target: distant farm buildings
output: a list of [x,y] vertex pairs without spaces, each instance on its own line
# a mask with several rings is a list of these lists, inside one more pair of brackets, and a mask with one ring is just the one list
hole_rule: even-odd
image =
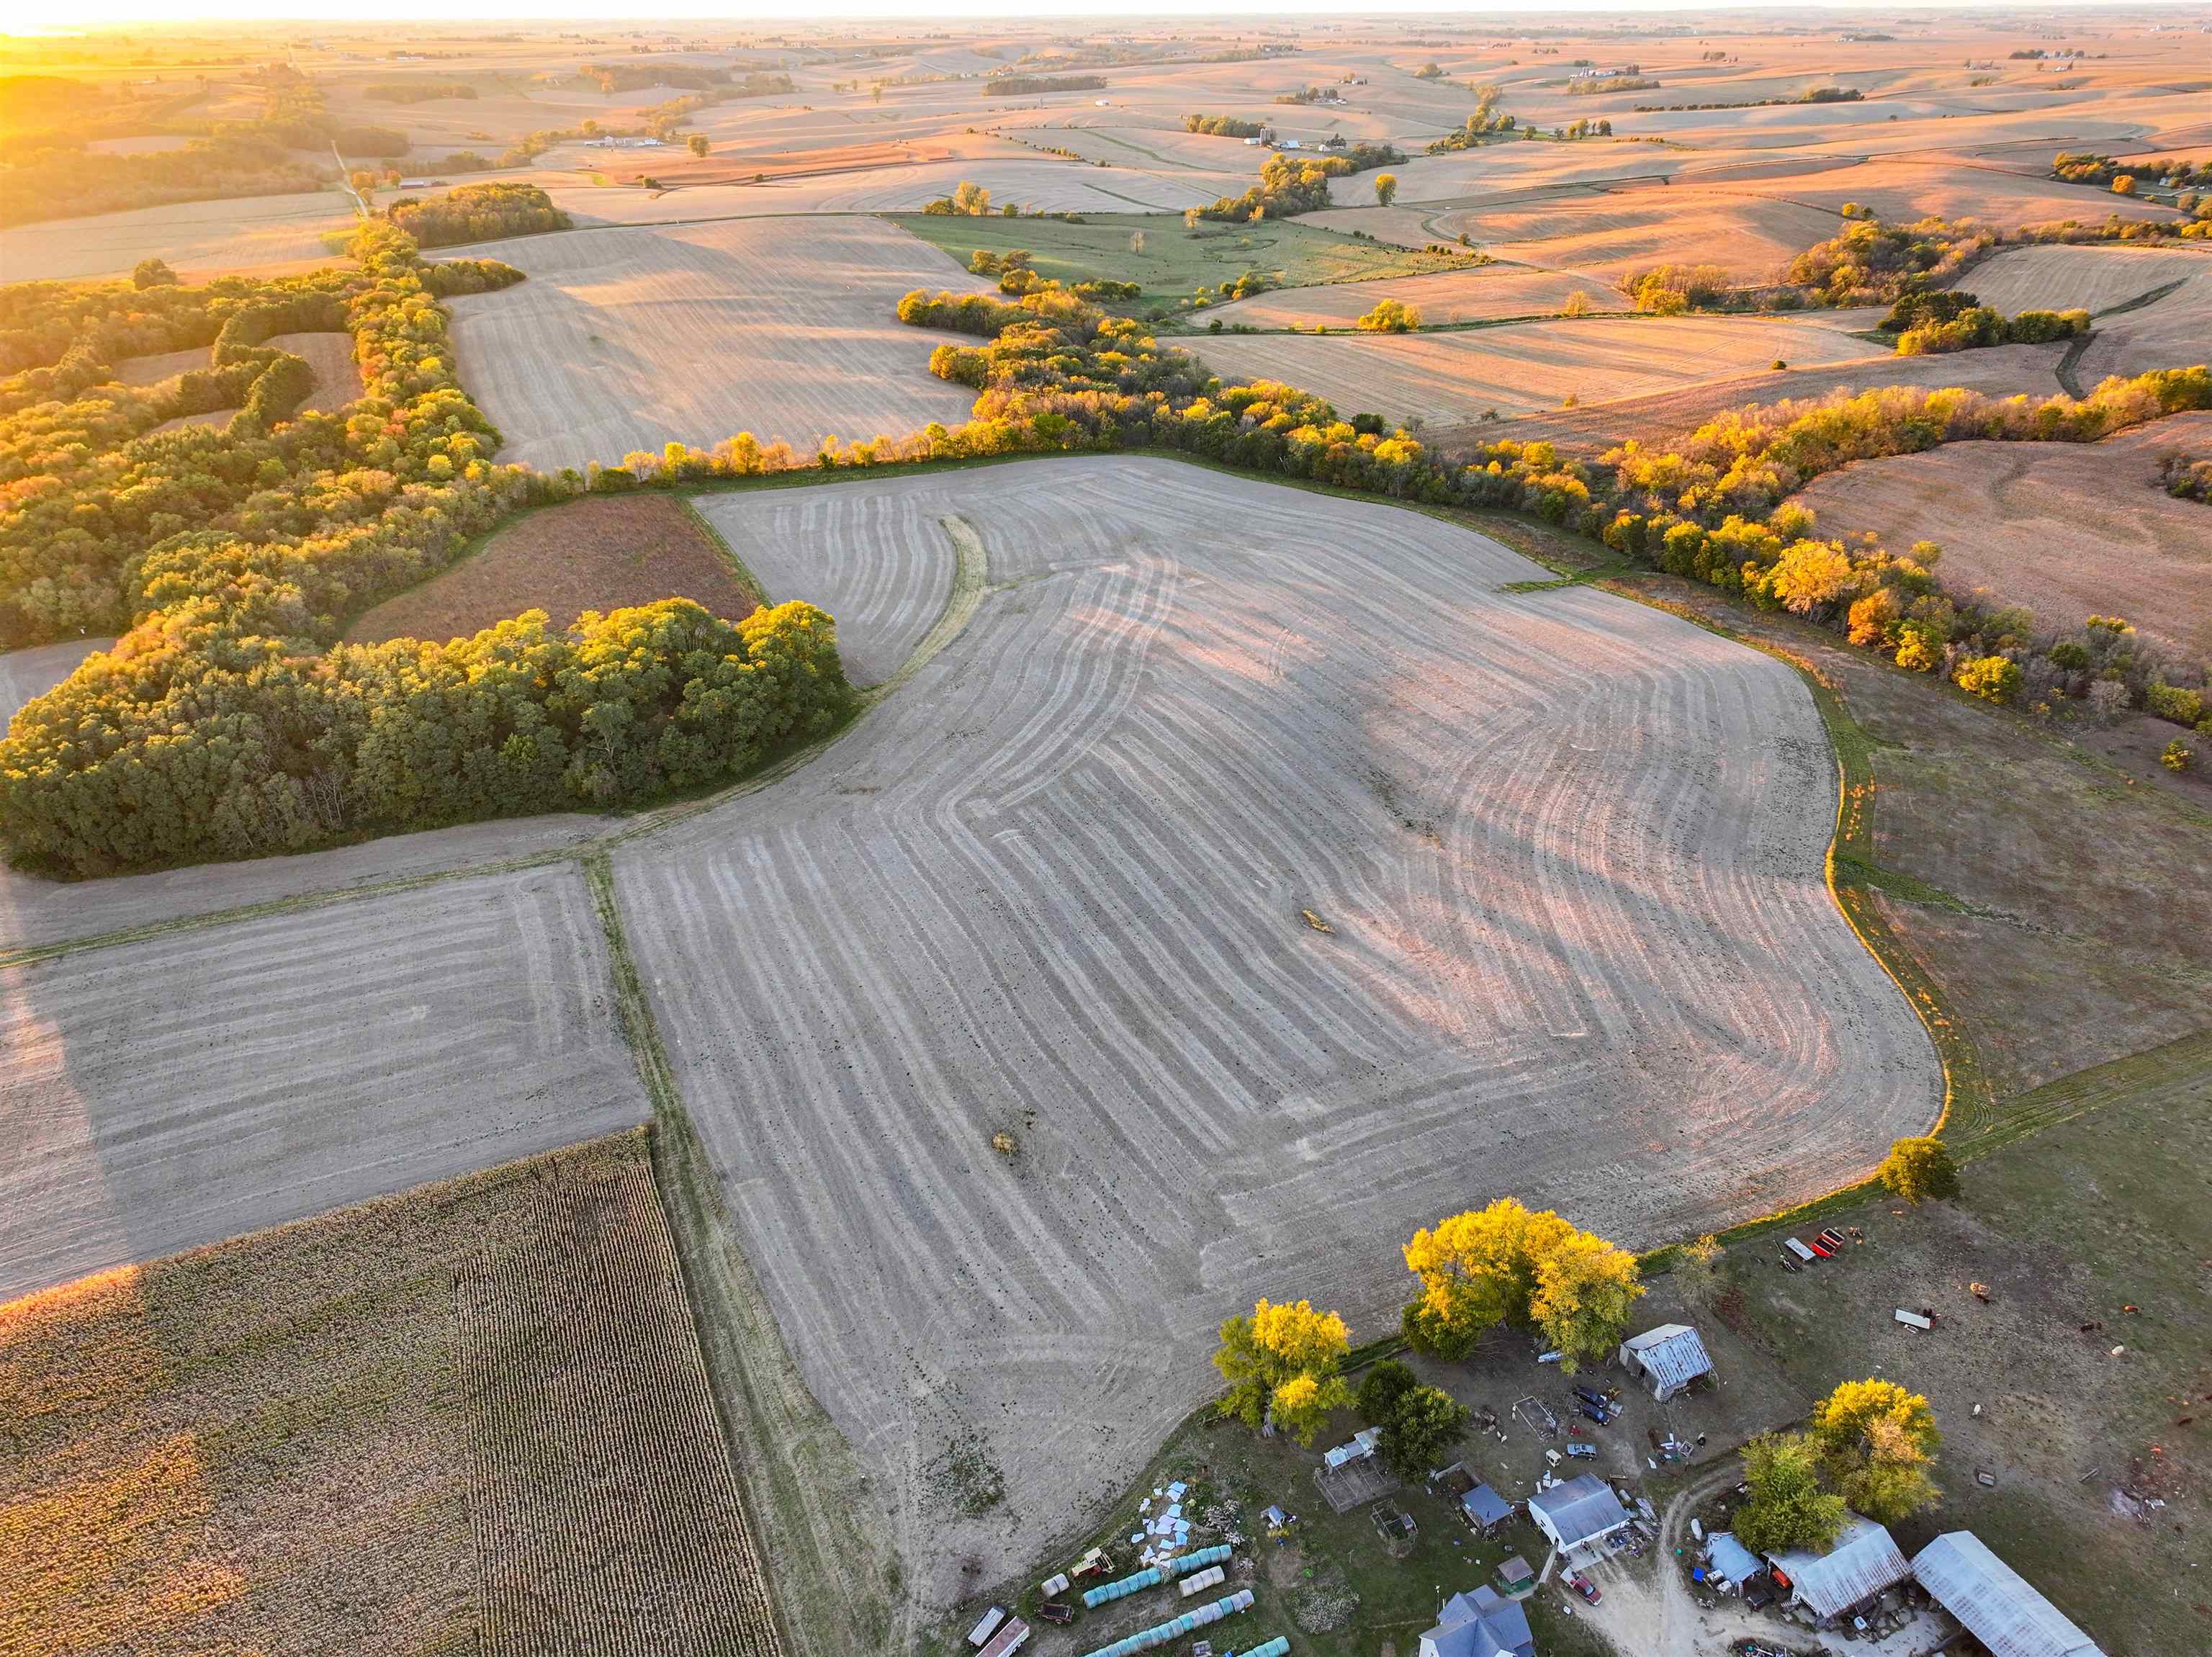
[[584,147],[607,149],[642,149],[663,147],[662,140],[651,137],[609,135],[584,141]]

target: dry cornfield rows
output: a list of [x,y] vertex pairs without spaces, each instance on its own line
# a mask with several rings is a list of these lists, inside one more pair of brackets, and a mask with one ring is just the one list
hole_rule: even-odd
[[[617,889],[685,1101],[715,1160],[737,1230],[813,1391],[888,1489],[886,1511],[922,1602],[954,1598],[963,1554],[992,1579],[1127,1477],[1216,1381],[1206,1359],[1219,1319],[1257,1295],[1308,1295],[1376,1328],[1403,1294],[1389,1240],[1466,1203],[1511,1191],[1635,1244],[1765,1209],[1844,1178],[1935,1115],[1941,1077],[1912,1014],[1837,913],[1821,878],[1836,773],[1811,699],[1785,667],[1667,617],[1583,588],[1514,594],[1501,587],[1544,573],[1482,538],[1425,516],[1150,460],[1101,457],[729,496],[719,515],[731,538],[823,559],[864,521],[934,544],[957,515],[988,548],[992,587],[962,635],[850,734],[796,774],[618,850]],[[1006,1502],[978,1520],[932,1501],[930,1466],[970,1436],[1006,1477]]]
[[[445,1652],[635,1652],[776,1657],[758,1562],[738,1507],[641,1133],[629,1134],[0,1303],[0,1654],[23,1657],[126,1651],[149,1657],[220,1651],[355,1652],[374,1657]],[[520,1616],[487,1617],[525,1589]]]
[[1419,308],[1427,326],[1558,313],[1578,293],[1593,312],[1627,309],[1624,296],[1602,279],[1502,264],[1469,271],[1279,290],[1212,308],[1206,316],[1228,328],[1241,325],[1264,329],[1348,326],[1382,298],[1395,299]]
[[559,868],[466,880],[0,968],[0,1119],[9,1124],[9,1152],[0,1162],[0,1296],[31,1290],[639,1123],[648,1108],[612,1016],[604,947],[578,874]]
[[1956,284],[2008,316],[2032,308],[2058,310],[2078,307],[2096,313],[2135,299],[2169,283],[2212,273],[2212,251],[2202,249],[2050,245],[2004,249],[1975,265]]
[[974,393],[927,373],[932,347],[951,336],[902,326],[895,316],[898,298],[917,285],[967,289],[977,284],[932,247],[874,218],[835,218],[808,225],[802,235],[787,221],[756,220],[672,228],[590,230],[483,245],[471,252],[514,263],[532,278],[516,289],[454,301],[456,356],[463,379],[507,440],[501,458],[546,468],[620,462],[626,454],[678,441],[703,448],[744,431],[807,449],[825,436],[854,440],[966,418]]
[[508,1222],[535,1232],[538,1243],[528,1251],[494,1246],[458,1272],[454,1288],[461,1391],[468,1423],[468,1510],[476,1547],[480,1635],[486,1657],[538,1657],[556,1650],[649,1657],[691,1653],[777,1657],[781,1650],[762,1568],[746,1522],[649,1164],[641,1154],[624,1161],[580,1203],[574,1190],[540,1183],[514,1190]]

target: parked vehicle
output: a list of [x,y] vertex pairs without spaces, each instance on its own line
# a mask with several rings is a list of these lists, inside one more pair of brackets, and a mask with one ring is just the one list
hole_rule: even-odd
[[1818,1257],[1814,1250],[1795,1236],[1784,1239],[1784,1248],[1788,1253],[1805,1264],[1812,1264]]
[[1844,1234],[1832,1227],[1819,1233],[1819,1240],[1827,1245],[1832,1252],[1841,1252],[1847,1246],[1847,1240]]
[[1048,1623],[1060,1625],[1071,1624],[1075,1619],[1075,1610],[1072,1605],[1058,1601],[1043,1601],[1037,1607],[1037,1614],[1041,1619]]
[[1575,1396],[1585,1403],[1601,1409],[1606,1409],[1611,1406],[1613,1400],[1609,1395],[1587,1385],[1577,1383],[1572,1388]]
[[1607,1424],[1611,1419],[1610,1415],[1603,1408],[1578,1401],[1577,1409],[1585,1417],[1599,1424]]
[[1565,1581],[1587,1601],[1594,1605],[1601,1602],[1601,1595],[1596,1586],[1581,1573],[1570,1573],[1564,1577]]
[[1583,1442],[1569,1443],[1566,1451],[1567,1455],[1573,1458],[1593,1459],[1599,1455],[1599,1450],[1595,1446]]

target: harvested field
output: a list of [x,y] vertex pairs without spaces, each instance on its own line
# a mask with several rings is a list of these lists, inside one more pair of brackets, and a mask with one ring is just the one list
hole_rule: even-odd
[[[957,1598],[969,1554],[988,1583],[1145,1464],[1162,1435],[1218,1384],[1207,1361],[1219,1319],[1262,1292],[1339,1306],[1363,1334],[1395,1320],[1404,1279],[1389,1240],[1473,1199],[1510,1191],[1635,1244],[1761,1209],[1836,1181],[1935,1116],[1941,1081],[1912,1014],[1837,913],[1821,878],[1837,783],[1816,711],[1797,677],[1772,660],[1586,588],[1506,593],[1544,571],[1476,535],[1413,511],[1342,501],[1157,460],[1066,460],[732,496],[726,529],[825,560],[854,521],[814,500],[869,502],[932,540],[957,515],[988,549],[992,584],[961,635],[849,734],[793,776],[618,849],[614,872],[630,936],[686,1105],[716,1163],[730,1215],[810,1385],[869,1469],[921,1604]],[[1004,1477],[1004,1499],[977,1518],[945,1491],[945,1459]]]
[[1477,419],[1489,408],[1509,413],[1556,408],[1570,395],[1583,405],[1644,395],[1765,369],[1777,357],[1795,364],[1864,361],[1875,347],[1823,322],[1796,319],[1730,316],[1543,321],[1446,333],[1331,338],[1277,336],[1208,338],[1196,347],[1211,368],[1225,376],[1282,380],[1326,398],[1340,411],[1370,411],[1391,418],[1454,424]]
[[862,687],[880,684],[898,669],[937,621],[951,592],[957,561],[953,544],[942,526],[919,517],[914,499],[874,497],[859,491],[809,489],[794,503],[769,503],[742,494],[698,496],[695,505],[764,588],[768,602],[805,600],[836,618],[840,653],[849,680]]
[[336,262],[323,247],[323,235],[354,223],[349,198],[339,192],[326,192],[187,203],[0,229],[0,267],[10,281],[89,278],[125,275],[147,257],[161,257],[187,282],[232,271],[270,275],[313,268]]
[[2073,627],[2088,614],[2122,614],[2145,632],[2190,654],[2212,655],[2212,508],[2166,495],[2157,478],[2162,457],[2169,454],[2212,454],[2212,413],[2175,415],[2094,444],[1958,442],[1922,454],[1859,462],[1814,481],[1794,498],[1814,510],[1826,534],[1877,530],[1895,547],[1926,538],[1945,547],[1937,574],[1945,585],[1963,594],[1982,590],[2002,602],[2027,606],[2046,627]]
[[2066,346],[2056,344],[1996,347],[1943,356],[1866,358],[1831,365],[1775,371],[1766,368],[1585,408],[1538,412],[1436,434],[1435,441],[1447,447],[1512,440],[1554,442],[1564,452],[1592,455],[1632,438],[1656,444],[1681,436],[1729,409],[1895,385],[1969,387],[1996,395],[2051,396],[2063,389],[2055,374]]
[[2174,282],[2212,273],[2212,252],[2180,249],[2052,245],[2005,249],[1977,265],[1956,285],[1972,291],[1980,302],[2010,315],[2030,308],[2060,309],[2079,307],[2097,314]]
[[605,956],[580,880],[570,867],[472,879],[0,968],[0,1014],[12,1063],[0,1076],[0,1118],[11,1124],[13,1148],[0,1167],[0,1295],[13,1295],[636,1124],[647,1106],[611,1012]]
[[208,347],[195,347],[182,350],[123,359],[113,363],[115,382],[131,387],[148,387],[161,384],[190,370],[208,369],[211,362],[211,350]]
[[2197,272],[2185,278],[2179,289],[2147,306],[2099,319],[2095,334],[2078,364],[2078,375],[2087,387],[2112,374],[2133,375],[2150,369],[2203,364],[2212,357],[2212,261],[2200,260]]
[[1437,215],[1435,209],[1395,206],[1386,208],[1376,206],[1332,208],[1318,212],[1299,216],[1297,222],[1307,226],[1347,233],[1360,231],[1382,242],[1417,249],[1441,240],[1450,240],[1430,226]]
[[175,417],[158,423],[147,429],[143,436],[157,436],[174,430],[199,428],[217,429],[228,426],[240,411],[234,407]]
[[1582,294],[1593,311],[1615,311],[1628,308],[1625,297],[1603,281],[1499,263],[1467,271],[1404,277],[1324,288],[1277,291],[1213,308],[1207,320],[1218,319],[1224,328],[1243,325],[1260,328],[1346,327],[1381,298],[1389,297],[1418,306],[1427,326],[1558,313],[1574,294]]
[[659,494],[586,498],[538,510],[501,527],[464,562],[362,615],[346,631],[349,643],[366,643],[402,637],[436,640],[467,637],[529,609],[544,610],[556,626],[565,626],[586,610],[603,612],[678,597],[692,599],[718,616],[739,620],[757,606],[758,596],[679,500]]
[[1616,283],[1634,272],[1662,263],[1719,264],[1741,283],[1770,280],[1802,250],[1837,233],[1840,223],[1831,211],[1746,193],[1753,186],[1724,190],[1684,185],[1668,187],[1653,181],[1596,194],[1578,193],[1457,209],[1438,215],[1436,227],[1453,238],[1462,233],[1499,258],[1588,272],[1594,278]]
[[640,1131],[0,1303],[0,1437],[10,1444],[0,1484],[0,1648],[22,1653],[128,1650],[154,1657],[217,1650],[532,1653],[564,1650],[772,1656],[779,1649]]
[[878,220],[848,217],[805,226],[752,220],[672,229],[583,231],[483,245],[471,251],[522,267],[532,279],[510,290],[455,300],[453,336],[461,377],[508,441],[501,458],[550,469],[620,461],[626,454],[678,441],[705,448],[742,431],[809,448],[824,436],[862,438],[966,418],[974,393],[927,373],[930,350],[951,336],[902,326],[895,317],[898,298],[918,285],[969,289],[979,285],[929,247]]
[[112,646],[116,642],[111,638],[75,640],[0,654],[0,728],[3,728],[25,704],[51,690],[72,673],[88,655]]
[[276,334],[267,342],[270,345],[300,356],[307,362],[314,376],[314,387],[301,406],[301,411],[335,411],[359,399],[364,393],[351,334],[343,332]]

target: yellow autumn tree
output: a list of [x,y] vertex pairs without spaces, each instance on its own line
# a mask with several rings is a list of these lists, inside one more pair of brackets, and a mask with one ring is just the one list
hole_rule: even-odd
[[1869,1379],[1841,1383],[1812,1411],[1807,1437],[1818,1455],[1823,1479],[1855,1511],[1884,1524],[1895,1525],[1941,1498],[1931,1472],[1941,1435],[1927,1398],[1887,1380]]
[[1572,1230],[1536,1260],[1536,1289],[1529,1307],[1529,1319],[1563,1355],[1562,1370],[1571,1374],[1582,1362],[1600,1361],[1620,1343],[1633,1301],[1645,1294],[1636,1256],[1591,1234]]
[[1589,1233],[1580,1232],[1553,1210],[1532,1211],[1508,1197],[1418,1232],[1403,1251],[1407,1267],[1420,1279],[1420,1295],[1405,1311],[1402,1327],[1419,1349],[1449,1358],[1463,1358],[1484,1336],[1502,1322],[1540,1331],[1573,1361],[1597,1355],[1618,1338],[1632,1301],[1644,1292],[1634,1257]]
[[1348,1328],[1337,1313],[1316,1311],[1307,1301],[1276,1304],[1261,1298],[1250,1315],[1233,1315],[1220,1326],[1221,1348],[1213,1357],[1216,1367],[1231,1385],[1222,1410],[1256,1429],[1268,1421],[1308,1446],[1330,1411],[1351,1403],[1351,1389],[1338,1370],[1349,1349]]

